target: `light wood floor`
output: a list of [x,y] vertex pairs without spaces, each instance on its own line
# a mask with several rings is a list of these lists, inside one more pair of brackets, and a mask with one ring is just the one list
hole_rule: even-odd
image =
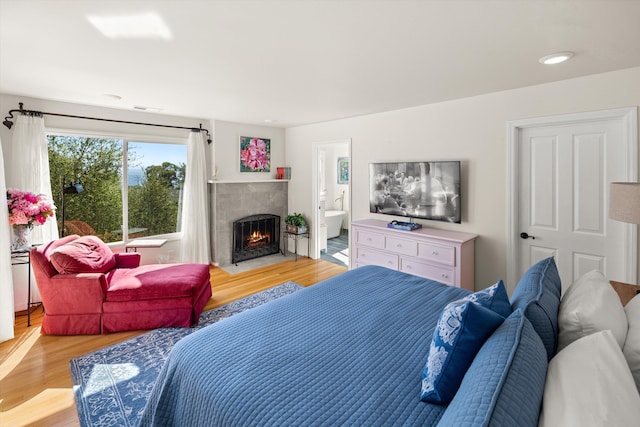
[[[0,426],[80,426],[75,405],[69,368],[69,360],[84,354],[113,344],[137,335],[145,331],[127,332],[104,335],[76,336],[52,336],[40,335],[41,309],[31,315],[32,327],[27,327],[27,316],[16,317],[15,339],[0,344]],[[239,274],[232,275],[218,268],[211,268],[213,296],[207,304],[205,310],[211,309],[229,302],[291,280],[303,285],[308,286],[346,271],[346,268],[324,261],[302,257],[295,261],[289,261]]]

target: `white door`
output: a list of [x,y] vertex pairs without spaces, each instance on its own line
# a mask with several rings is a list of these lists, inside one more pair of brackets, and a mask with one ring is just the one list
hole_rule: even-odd
[[513,212],[511,232],[513,245],[514,277],[509,280],[509,288],[513,289],[518,279],[533,263],[550,256],[555,256],[564,291],[575,280],[588,271],[598,269],[611,279],[635,283],[637,264],[637,227],[608,219],[608,200],[609,183],[615,181],[637,181],[637,139],[629,129],[629,119],[635,123],[636,109],[632,109],[633,120],[625,116],[603,117],[589,113],[573,115],[518,126],[513,143],[517,144],[513,174],[514,182],[512,188],[516,212]]

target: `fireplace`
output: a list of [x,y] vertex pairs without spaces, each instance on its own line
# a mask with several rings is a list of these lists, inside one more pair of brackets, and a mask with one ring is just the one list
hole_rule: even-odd
[[[271,214],[280,216],[280,227],[288,212],[288,180],[270,180],[265,181],[228,182],[220,181],[211,181],[209,185],[212,221],[211,228],[211,238],[212,258],[215,265],[222,266],[232,265],[232,254],[234,250],[234,221],[251,214]],[[280,242],[282,242],[282,235],[280,234]]]
[[241,218],[233,223],[233,235],[232,264],[251,259],[280,252],[280,217],[276,215],[266,214],[259,214]]

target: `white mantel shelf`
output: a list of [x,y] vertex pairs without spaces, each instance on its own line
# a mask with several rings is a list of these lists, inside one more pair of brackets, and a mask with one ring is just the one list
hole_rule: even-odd
[[269,179],[267,180],[208,180],[208,184],[236,184],[240,183],[241,184],[260,183],[283,182],[289,182],[289,180],[283,179]]

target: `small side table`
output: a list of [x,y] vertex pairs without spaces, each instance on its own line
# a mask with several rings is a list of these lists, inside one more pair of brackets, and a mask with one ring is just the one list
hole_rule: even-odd
[[630,300],[640,293],[640,286],[616,281],[610,280],[610,284],[616,291],[621,300],[623,306],[627,304]]
[[286,256],[286,252],[288,249],[288,238],[292,237],[294,240],[295,260],[297,261],[298,253],[298,240],[301,238],[307,238],[308,250],[307,254],[310,258],[310,233],[308,228],[306,232],[301,233],[297,233],[286,230],[288,229],[283,229],[283,255]]
[[30,249],[22,249],[24,250],[11,251],[11,265],[27,265],[27,281],[28,285],[27,300],[27,316],[28,320],[27,325],[29,327],[31,326],[30,319],[30,314],[33,312],[32,307],[36,307],[42,304],[39,302],[31,302],[31,272],[30,253]]
[[133,249],[131,250],[136,253],[138,248],[160,248],[166,243],[167,239],[136,239],[131,241],[125,245],[125,252],[129,252],[129,249]]

